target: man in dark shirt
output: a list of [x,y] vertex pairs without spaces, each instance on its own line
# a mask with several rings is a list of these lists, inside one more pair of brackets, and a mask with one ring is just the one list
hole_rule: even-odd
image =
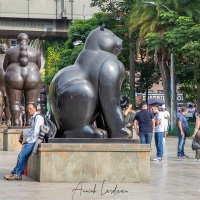
[[187,157],[189,156],[185,155],[184,148],[186,140],[186,138],[183,130],[189,128],[187,120],[185,116],[188,112],[188,109],[184,107],[181,109],[181,113],[178,113],[177,119],[178,123],[178,139],[177,156],[179,158],[185,158],[183,157],[189,158]]
[[[153,130],[154,132],[155,126],[154,117],[152,113],[147,110],[147,106],[146,102],[142,102],[140,106],[141,111],[137,113],[135,117],[134,124],[134,128],[136,132],[137,135],[139,135],[141,144],[151,144],[152,136]],[[139,132],[138,129],[138,125],[139,127]]]

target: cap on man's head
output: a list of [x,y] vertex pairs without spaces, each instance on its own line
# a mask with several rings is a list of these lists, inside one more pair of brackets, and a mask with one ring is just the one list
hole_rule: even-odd
[[165,109],[165,104],[163,104],[162,107],[163,108]]

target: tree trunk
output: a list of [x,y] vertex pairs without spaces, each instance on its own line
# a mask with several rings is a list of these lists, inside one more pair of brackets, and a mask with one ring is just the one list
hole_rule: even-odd
[[169,112],[170,110],[170,74],[165,61],[166,61],[166,58],[167,52],[166,48],[161,48],[163,49],[156,49],[156,60],[159,67],[161,73],[163,86],[164,92],[165,102],[166,108]]
[[148,106],[148,86],[146,89],[146,102]]
[[133,107],[134,109],[136,105],[135,96],[135,62],[133,48],[134,46],[132,41],[130,37],[130,95],[133,101],[132,100]]

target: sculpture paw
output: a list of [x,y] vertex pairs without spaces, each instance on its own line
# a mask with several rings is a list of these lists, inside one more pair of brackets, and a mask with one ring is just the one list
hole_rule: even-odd
[[[123,135],[124,135],[124,138],[131,139],[133,135],[131,130],[129,130],[129,129],[125,127],[121,129],[121,135]],[[123,137],[123,136],[122,136],[122,137]]]

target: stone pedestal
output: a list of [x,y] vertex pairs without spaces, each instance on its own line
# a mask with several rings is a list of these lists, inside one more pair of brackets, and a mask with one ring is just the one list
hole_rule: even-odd
[[29,127],[24,127],[26,126],[22,127],[21,126],[19,127],[18,127],[13,126],[9,127],[4,131],[3,136],[3,150],[6,151],[20,151],[22,147],[21,143],[19,143],[19,139],[20,135],[25,128],[31,128]]
[[7,126],[0,126],[0,148],[3,148],[3,137],[4,133],[7,129]]
[[76,183],[80,182],[95,183],[101,183],[104,181],[114,183],[122,183],[149,182],[150,174],[150,146],[134,143],[42,143],[39,147],[37,154],[30,156],[28,164],[28,176],[40,182],[57,182]]

